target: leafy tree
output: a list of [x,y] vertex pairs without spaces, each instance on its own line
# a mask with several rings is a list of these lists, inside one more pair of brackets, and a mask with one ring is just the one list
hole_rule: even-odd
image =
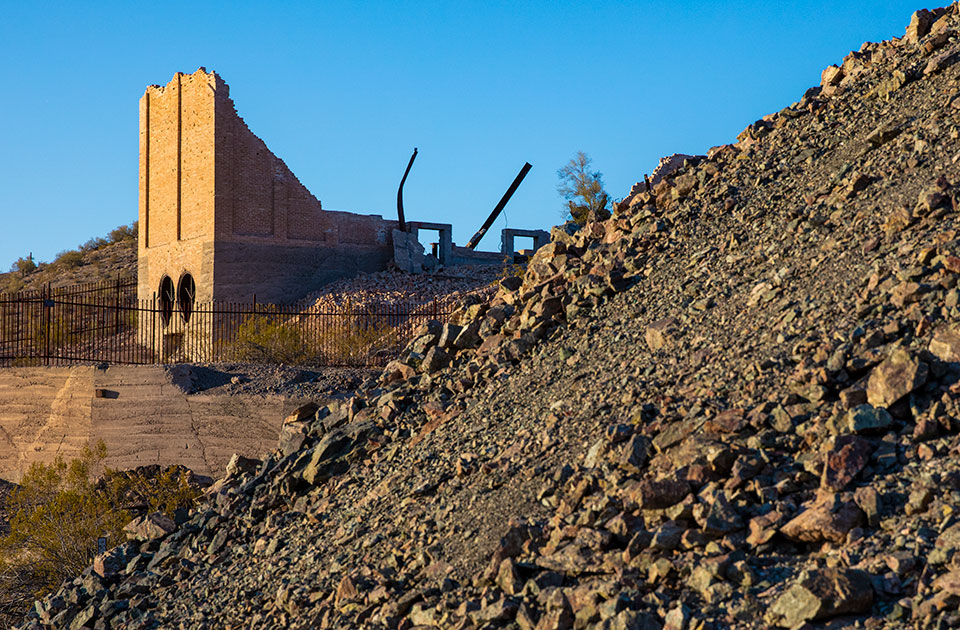
[[584,151],[578,151],[576,155],[562,168],[557,171],[559,179],[558,192],[566,201],[566,211],[575,222],[582,225],[590,220],[602,220],[609,217],[609,208],[610,198],[603,188],[602,175],[599,171],[590,171],[591,159]]

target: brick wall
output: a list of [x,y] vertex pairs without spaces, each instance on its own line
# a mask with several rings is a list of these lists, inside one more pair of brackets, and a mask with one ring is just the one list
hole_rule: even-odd
[[289,302],[336,278],[384,268],[392,253],[390,234],[396,223],[377,216],[324,211],[320,202],[248,127],[236,112],[227,84],[217,75],[202,68],[190,75],[178,73],[166,86],[149,86],[140,102],[140,192],[139,297],[150,300],[166,274],[176,283],[185,272],[195,278],[198,300],[249,301],[255,293],[262,300]]

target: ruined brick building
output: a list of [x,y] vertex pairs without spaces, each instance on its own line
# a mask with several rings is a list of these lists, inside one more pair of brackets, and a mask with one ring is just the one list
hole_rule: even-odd
[[150,299],[155,293],[163,300],[170,289],[179,293],[192,289],[199,301],[250,301],[255,293],[264,302],[283,302],[304,294],[310,288],[353,273],[383,269],[392,256],[388,237],[395,224],[380,217],[322,210],[321,203],[246,125],[236,112],[226,84],[217,74],[201,68],[192,74],[177,73],[167,86],[149,86],[140,100],[140,145],[138,291],[140,299]]
[[[292,301],[337,278],[385,269],[394,256],[392,233],[398,224],[378,216],[326,210],[277,156],[270,151],[237,114],[226,83],[215,73],[201,68],[192,74],[177,73],[166,86],[148,86],[140,101],[138,296],[171,305],[196,301],[249,302],[256,296],[259,302],[282,303]],[[448,265],[463,262],[501,262],[504,255],[471,251],[452,245],[449,225],[411,222],[411,230],[428,229],[440,232],[439,258]],[[512,253],[512,234],[503,238]]]

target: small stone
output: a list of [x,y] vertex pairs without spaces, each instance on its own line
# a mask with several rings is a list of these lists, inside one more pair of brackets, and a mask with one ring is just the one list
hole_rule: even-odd
[[865,389],[853,388],[853,387],[843,390],[839,393],[839,399],[844,409],[851,409],[859,405],[867,403],[867,395]]
[[929,440],[936,438],[940,432],[940,423],[932,418],[924,417],[917,420],[912,436],[914,440],[918,442]]
[[938,208],[946,202],[948,198],[944,193],[937,189],[926,189],[919,194],[917,208],[921,216]]
[[879,520],[881,504],[879,494],[873,487],[868,486],[859,488],[854,491],[854,500],[857,505],[864,513],[868,523],[871,527],[875,527],[879,524]]
[[625,446],[621,457],[619,463],[620,468],[632,474],[639,474],[646,464],[649,458],[649,453],[652,446],[648,438],[639,434],[634,434],[629,440]]
[[896,138],[903,130],[901,126],[893,122],[887,122],[882,124],[869,133],[865,140],[873,147],[876,148]]
[[924,76],[929,76],[937,73],[945,69],[959,60],[960,60],[960,50],[954,48],[943,52],[931,58],[925,67],[923,72]]
[[163,537],[176,530],[176,524],[170,519],[160,512],[154,512],[135,519],[126,525],[123,529],[129,539],[143,542]]
[[[438,343],[440,347],[446,350],[449,350],[454,347],[457,337],[461,334],[463,327],[450,323],[443,324],[443,326]],[[520,280],[514,276],[511,277]]]
[[919,284],[915,282],[905,282],[895,286],[891,292],[891,302],[894,306],[901,307],[919,301],[921,294],[921,288]]
[[251,474],[255,473],[260,464],[260,460],[245,457],[238,454],[234,453],[227,465],[225,471],[228,476],[232,476],[240,474]]
[[662,525],[654,532],[650,544],[651,549],[668,550],[676,549],[686,528],[678,522],[668,521]]
[[758,546],[767,542],[772,539],[777,532],[777,527],[782,521],[784,517],[782,512],[775,510],[763,515],[751,519],[749,523],[749,534],[746,541],[753,546]]
[[865,572],[854,570],[845,570],[828,568],[803,573],[796,582],[773,603],[766,618],[770,621],[786,628],[798,627],[805,622],[823,620],[845,614],[861,613],[869,610],[873,603],[873,590],[869,576]]
[[833,448],[827,455],[821,480],[821,487],[835,492],[841,491],[851,482],[867,463],[873,448],[869,441],[854,435],[846,435],[837,437]]
[[743,522],[740,516],[722,493],[717,495],[711,503],[707,505],[699,504],[694,509],[694,518],[704,533],[713,536],[720,537],[743,528]]
[[520,579],[513,560],[509,558],[505,558],[501,563],[498,572],[496,582],[499,588],[505,593],[509,595],[515,595],[522,591],[523,583]]
[[910,493],[905,509],[906,513],[909,515],[925,512],[933,499],[933,492],[928,488],[917,488]]
[[844,542],[849,531],[861,523],[863,514],[855,504],[839,500],[836,496],[827,495],[807,504],[806,508],[781,528],[781,533],[788,538],[798,541],[807,542],[815,542],[828,541],[839,543]]
[[690,491],[690,486],[686,482],[668,479],[656,481],[651,479],[644,479],[639,482],[631,489],[629,496],[635,503],[643,509],[665,509],[681,501]]
[[625,441],[631,437],[633,433],[633,429],[631,426],[623,424],[616,424],[608,426],[605,432],[608,441],[614,444],[620,443]]
[[821,85],[825,87],[838,85],[844,76],[843,69],[835,65],[831,65],[824,69],[821,76]]
[[677,330],[678,320],[673,317],[669,317],[653,322],[647,327],[645,335],[645,340],[651,351],[657,351],[668,346],[674,342],[677,334]]
[[892,418],[888,412],[882,408],[876,408],[869,404],[864,404],[850,410],[844,418],[843,428],[850,433],[859,433],[876,431],[885,429],[892,424]]
[[450,362],[450,357],[447,352],[437,345],[428,350],[421,364],[421,367],[425,373],[434,373],[446,367]]
[[868,400],[871,405],[882,407],[888,407],[925,383],[927,378],[928,368],[926,363],[922,362],[906,350],[901,348],[896,350],[880,364],[873,369],[870,375],[867,386],[867,394]]
[[938,330],[935,334],[929,345],[929,351],[942,361],[950,363],[955,362],[960,362],[960,331],[953,327],[945,327]]
[[917,565],[916,558],[908,552],[896,552],[885,557],[884,560],[889,569],[899,576],[902,576],[911,571]]

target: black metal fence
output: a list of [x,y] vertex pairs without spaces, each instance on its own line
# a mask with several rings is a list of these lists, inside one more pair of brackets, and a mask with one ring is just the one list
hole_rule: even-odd
[[448,315],[435,299],[427,303],[349,304],[333,307],[309,307],[302,305],[239,304],[214,302],[165,304],[158,300],[137,300],[135,280],[119,278],[114,282],[0,295],[0,367],[23,366],[61,366],[79,364],[153,364],[183,362],[256,362],[324,366],[381,366],[397,356],[421,323],[430,320],[446,321]]

